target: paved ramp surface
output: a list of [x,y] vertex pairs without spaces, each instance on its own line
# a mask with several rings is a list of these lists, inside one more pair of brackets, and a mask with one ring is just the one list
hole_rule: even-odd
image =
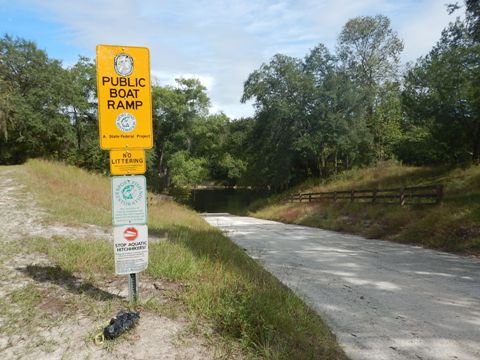
[[353,359],[371,360],[380,359],[443,359],[480,360],[480,260],[409,246],[317,229],[245,217],[239,217],[226,214],[204,214],[205,219],[211,224],[225,231],[227,235],[280,280],[299,294],[326,320],[349,356]]

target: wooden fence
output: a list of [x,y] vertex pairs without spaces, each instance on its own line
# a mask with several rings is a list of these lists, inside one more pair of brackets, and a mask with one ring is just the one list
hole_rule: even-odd
[[386,204],[398,204],[402,206],[409,204],[438,204],[443,201],[444,191],[443,185],[434,185],[430,186],[421,186],[386,189],[374,189],[354,190],[327,192],[305,193],[294,194],[286,198],[286,202],[314,202],[324,200],[330,200],[337,201],[342,200],[357,201]]

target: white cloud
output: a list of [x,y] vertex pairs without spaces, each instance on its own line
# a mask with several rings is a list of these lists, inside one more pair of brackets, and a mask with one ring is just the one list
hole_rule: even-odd
[[358,15],[374,15],[382,13],[392,18],[392,25],[406,41],[405,59],[410,60],[428,51],[448,21],[442,0],[297,0],[270,1],[266,0],[233,1],[211,0],[144,1],[124,0],[107,1],[20,0],[26,6],[37,9],[43,18],[63,24],[64,32],[61,39],[85,49],[85,55],[93,56],[95,45],[101,43],[146,46],[150,48],[152,73],[161,83],[171,83],[175,77],[191,75],[200,79],[208,89],[214,108],[236,117],[254,113],[251,105],[240,103],[244,82],[250,73],[278,52],[297,57],[304,57],[308,51],[320,42],[325,43],[333,52],[338,35],[346,21]]
[[173,86],[176,84],[175,79],[183,78],[190,79],[197,79],[207,88],[207,92],[211,90],[215,82],[214,76],[197,74],[187,73],[183,73],[173,74],[163,71],[151,70],[151,74],[152,78],[158,85],[163,86],[168,85]]
[[442,31],[450,21],[454,21],[454,17],[447,14],[445,2],[436,0],[430,0],[418,8],[408,19],[408,21],[403,21],[399,28],[399,35],[403,38],[405,45],[403,56],[403,61],[414,61],[419,57],[427,54],[435,43],[440,39]]

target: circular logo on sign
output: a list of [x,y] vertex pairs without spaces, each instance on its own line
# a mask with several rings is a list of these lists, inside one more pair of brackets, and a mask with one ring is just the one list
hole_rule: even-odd
[[124,206],[133,206],[139,203],[143,199],[144,193],[142,187],[138,182],[127,179],[127,180],[123,181],[115,187],[114,195],[119,202]]
[[116,119],[116,124],[117,128],[123,132],[129,132],[135,129],[136,125],[136,121],[135,117],[131,114],[125,112],[118,115]]
[[127,54],[123,53],[122,53],[114,57],[114,68],[118,75],[123,76],[128,76],[132,74],[134,67],[133,58]]
[[123,234],[125,239],[128,241],[132,241],[136,239],[138,235],[138,231],[137,229],[133,227],[128,227],[130,228],[125,229]]

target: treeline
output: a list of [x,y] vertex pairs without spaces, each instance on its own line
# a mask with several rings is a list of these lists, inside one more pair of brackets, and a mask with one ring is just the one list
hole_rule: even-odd
[[[243,101],[253,100],[256,109],[254,117],[232,120],[222,113],[209,114],[210,101],[204,86],[196,79],[177,79],[175,86],[152,85],[154,131],[155,137],[154,148],[148,152],[148,181],[157,190],[178,193],[198,184],[208,182],[226,185],[248,185],[280,191],[311,177],[326,177],[349,168],[368,165],[380,160],[395,159],[412,164],[456,164],[480,161],[480,6],[478,1],[467,0],[461,5],[449,5],[448,11],[455,14],[465,10],[465,16],[452,22],[442,33],[440,40],[427,55],[402,69],[399,62],[404,43],[391,28],[389,19],[382,15],[353,18],[342,28],[334,54],[320,43],[302,59],[279,54],[250,74],[244,85]],[[108,168],[108,154],[98,148],[95,66],[92,61],[82,56],[74,66],[65,68],[30,41],[4,36],[0,41],[0,164],[18,163],[30,157],[50,157],[93,170],[106,172]]]
[[[103,172],[108,172],[108,153],[99,149],[97,115],[96,72],[93,60],[82,57],[72,67],[64,68],[60,62],[50,58],[31,41],[6,35],[0,41],[0,164],[16,164],[33,157],[45,157],[59,160],[92,170]],[[169,190],[174,193],[188,192],[189,187],[207,181],[228,185],[236,185],[247,167],[242,151],[250,122],[245,120],[232,121],[223,114],[209,114],[210,101],[206,93],[206,89],[197,79],[177,79],[175,86],[152,85],[154,136],[154,148],[147,152],[147,174],[151,186],[158,191]]]
[[[339,35],[335,53],[331,53],[322,43],[301,59],[278,54],[251,74],[245,84],[243,101],[253,100],[256,108],[246,177],[254,183],[266,185],[282,190],[309,177],[324,177],[355,166],[365,166],[380,160],[397,159],[410,164],[455,164],[480,161],[480,47],[479,18],[480,6],[478,1],[466,1],[463,7],[465,14],[464,20],[457,19],[444,30],[439,41],[428,54],[401,71],[399,60],[404,44],[391,28],[389,19],[383,16],[355,18],[347,22]],[[447,8],[452,13],[462,8],[456,4]]]

